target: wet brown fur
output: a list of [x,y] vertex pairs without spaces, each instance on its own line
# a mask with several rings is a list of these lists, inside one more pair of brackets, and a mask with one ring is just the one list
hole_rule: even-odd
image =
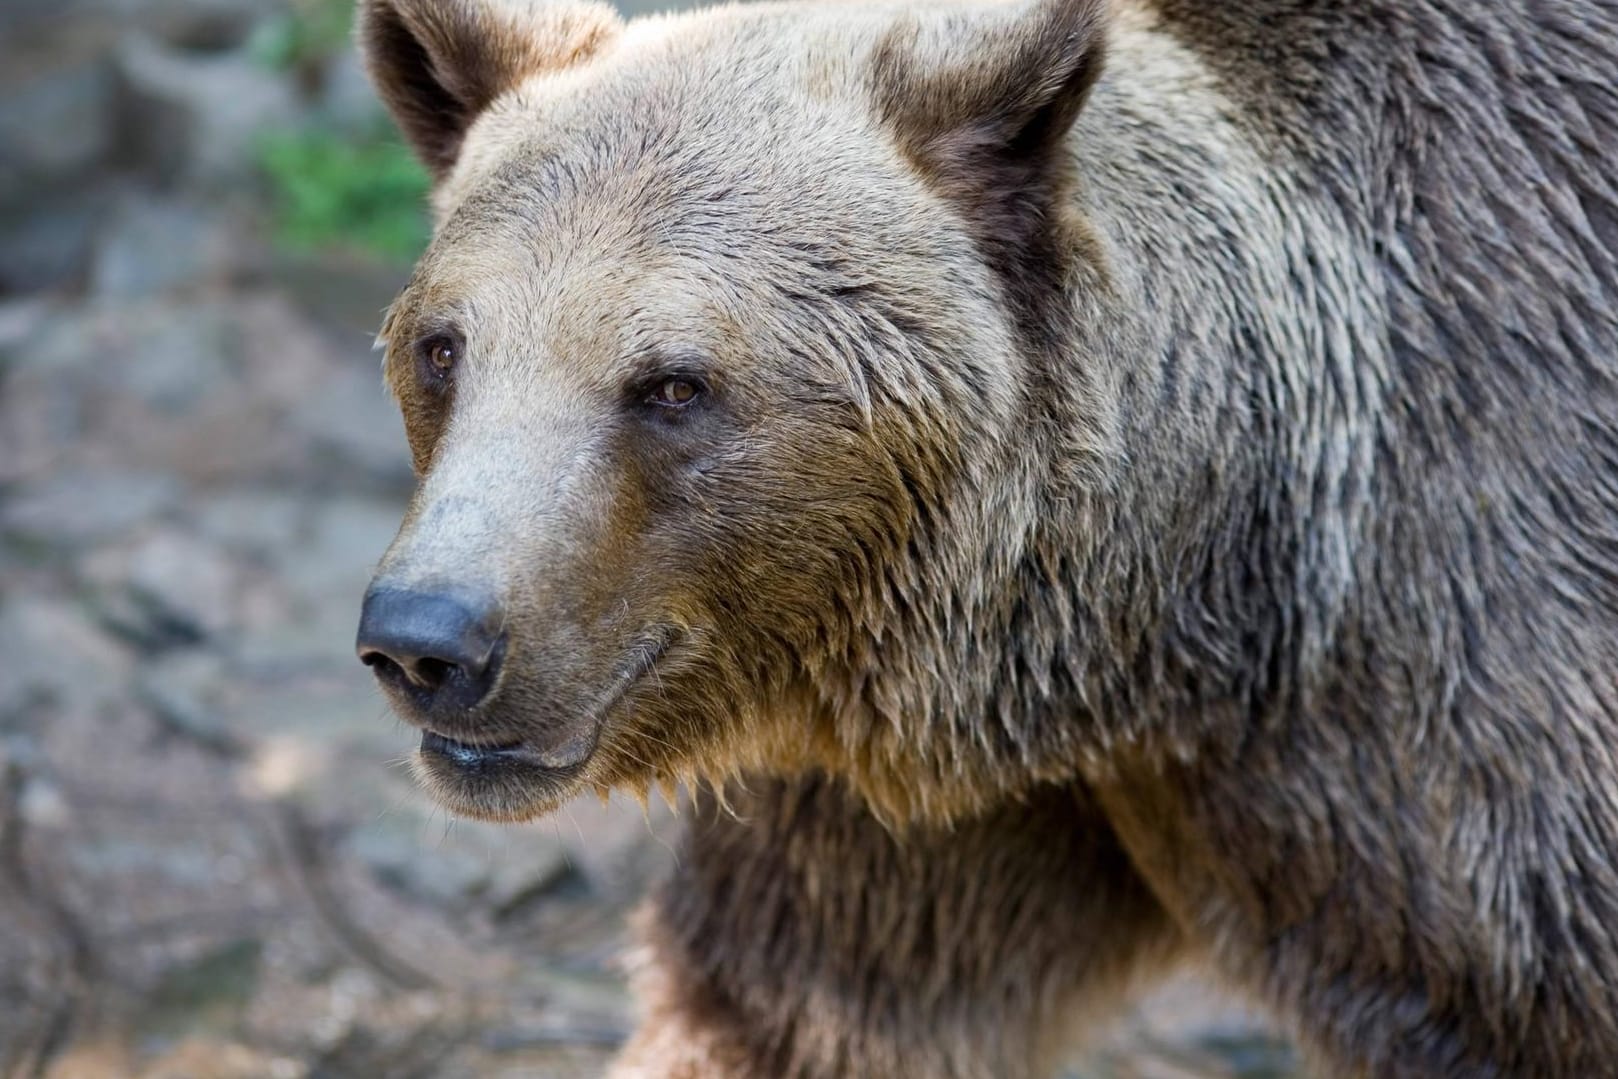
[[[492,789],[427,776],[452,808],[498,819],[541,813],[576,789],[698,779],[681,868],[647,913],[640,979],[648,1017],[616,1072],[624,1079],[1049,1076],[1075,1023],[1178,955],[1197,954],[1288,1021],[1323,1073],[1349,1076],[1586,1077],[1618,1073],[1618,10],[1600,0],[1151,0],[906,5],[771,4],[620,24],[602,9],[366,0],[361,27],[376,81],[437,177],[435,241],[382,331],[423,484],[382,575],[497,587],[510,609],[511,670],[464,736],[588,740],[593,749],[573,783]],[[702,407],[666,424],[636,409],[647,382],[693,368],[713,383]],[[428,389],[418,347],[447,329],[465,346],[453,381]]]

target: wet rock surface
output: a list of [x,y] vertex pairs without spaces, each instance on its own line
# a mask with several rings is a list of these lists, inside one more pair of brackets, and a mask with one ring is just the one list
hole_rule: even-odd
[[[286,5],[245,0],[7,0],[1,7],[0,159],[0,509],[0,1075],[78,1077],[596,1076],[633,1021],[620,970],[628,912],[670,863],[679,825],[667,807],[584,801],[539,824],[503,828],[451,820],[416,792],[402,764],[413,745],[351,655],[359,597],[400,516],[412,480],[399,421],[383,392],[369,335],[406,270],[348,254],[316,256],[272,249],[257,226],[244,156],[254,129],[306,107],[362,129],[373,106],[347,57],[308,101],[247,55],[254,28]],[[1131,1011],[1079,1067],[1084,1077],[1282,1076],[1290,1060],[1246,1015],[1189,981]]]

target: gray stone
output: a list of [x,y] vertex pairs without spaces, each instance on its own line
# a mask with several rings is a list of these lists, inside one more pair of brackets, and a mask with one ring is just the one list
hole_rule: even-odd
[[70,860],[76,869],[91,877],[117,877],[158,873],[169,882],[196,887],[217,883],[218,876],[213,853],[199,845],[188,843],[185,835],[137,834],[110,835],[76,843],[70,853]]
[[59,53],[41,45],[26,63],[0,65],[0,159],[7,163],[0,170],[0,204],[28,200],[38,190],[84,178],[103,165],[113,151],[115,134],[110,106],[112,81],[108,64],[94,47],[71,45]]
[[24,348],[51,316],[52,304],[38,296],[0,301],[0,372],[16,360],[12,356],[13,352]]
[[216,752],[234,754],[242,750],[241,740],[228,722],[232,702],[225,661],[216,653],[197,648],[155,657],[142,664],[136,683],[136,695],[166,728]]
[[294,411],[292,423],[339,475],[347,475],[368,487],[407,492],[415,484],[400,412],[383,387],[379,364],[357,364],[336,374]]
[[366,72],[358,50],[346,50],[331,59],[326,67],[319,100],[320,116],[333,127],[359,135],[373,132],[386,122],[386,115]]
[[383,881],[419,898],[442,904],[476,898],[497,910],[560,875],[567,867],[568,850],[551,832],[460,820],[450,821],[416,794],[402,798],[394,796],[389,812],[354,827],[344,844],[350,854],[364,862]]
[[169,968],[145,996],[136,1026],[142,1039],[159,1043],[184,1034],[233,1030],[250,1002],[261,975],[263,943],[258,939],[244,938],[217,945],[201,956]]
[[60,600],[25,595],[8,600],[0,609],[0,654],[7,658],[0,666],[0,715],[26,700],[42,701],[59,710],[88,713],[121,698],[133,663],[127,651],[100,631],[80,607]]
[[56,184],[47,184],[30,194],[28,200],[8,209],[0,209],[0,247],[7,255],[0,263],[0,292],[29,293],[75,285],[86,275],[95,236],[107,213],[108,191],[104,186],[73,185],[64,189]]
[[175,44],[197,51],[210,51],[243,43],[255,23],[287,7],[285,0],[5,0],[0,5],[0,34],[36,37],[60,30],[64,23],[81,31],[86,27],[113,29],[135,27]]
[[229,627],[234,620],[235,599],[239,591],[239,571],[221,550],[199,538],[177,530],[161,529],[150,534],[132,550],[127,566],[129,590],[144,604],[177,623],[196,627],[203,635],[214,635]]
[[481,896],[491,911],[499,915],[536,900],[551,892],[577,870],[566,845],[559,840],[548,843],[535,843],[530,838],[513,850],[504,850],[495,858]]
[[[357,360],[370,348],[388,306],[409,278],[410,266],[394,264],[354,252],[328,251],[312,252],[280,251],[270,261],[268,270],[276,284],[285,289],[303,313],[343,335],[343,341]],[[380,370],[380,356],[373,370]]]
[[310,662],[277,668],[252,661],[249,657],[232,656],[232,677],[242,680],[233,686],[226,723],[240,739],[292,738],[322,751],[341,745],[357,745],[379,762],[401,746],[388,721],[386,706],[371,677],[354,658],[351,631],[343,647],[318,658],[325,662]]
[[[226,281],[232,273],[238,240],[232,237],[217,217],[194,204],[133,193],[122,200],[105,226],[90,269],[91,292],[99,297],[124,299],[150,296]],[[182,333],[185,327],[170,323],[171,334]]]
[[0,4],[0,35],[6,35],[6,40],[12,40],[26,30],[32,30],[39,24],[46,22],[50,18],[62,18],[64,6],[74,8],[79,6],[71,0],[7,0],[6,4]]
[[[264,509],[268,523],[261,538],[247,539],[239,546],[225,538],[218,523],[208,527],[213,535],[241,551],[253,550],[267,577],[273,581],[286,614],[278,620],[261,620],[247,627],[233,643],[233,656],[266,682],[284,678],[302,688],[302,700],[281,692],[247,705],[270,725],[356,722],[367,734],[386,732],[376,720],[384,711],[367,674],[354,659],[353,646],[361,599],[375,564],[392,539],[403,513],[403,504],[353,497],[290,502]],[[310,680],[314,674],[335,679],[341,687],[328,696]],[[272,529],[295,527],[297,531],[274,538]]]
[[18,801],[18,812],[24,824],[31,828],[60,830],[72,821],[72,810],[59,784],[46,777],[36,775],[28,778],[22,788]]
[[244,47],[250,39],[254,28],[287,7],[285,0],[100,0],[123,11],[128,22],[158,36],[166,43],[188,53],[207,54],[235,51]]
[[139,523],[159,515],[175,502],[180,488],[173,478],[162,473],[103,471],[63,471],[26,486],[0,504],[0,533],[55,549],[61,553],[121,534]]
[[225,490],[212,494],[192,507],[192,519],[200,534],[232,550],[277,561],[292,559],[310,530],[309,518],[317,506],[307,497],[276,488],[245,487]]
[[304,542],[278,552],[273,564],[275,577],[285,586],[297,617],[298,639],[286,642],[316,657],[351,656],[360,603],[376,563],[393,539],[402,518],[403,503],[360,498],[328,499],[316,504]]
[[[0,320],[0,482],[13,482],[38,475],[48,469],[60,469],[73,448],[84,444],[90,421],[86,397],[88,384],[94,379],[94,320],[44,303],[32,306],[10,305]],[[4,514],[0,512],[0,530],[4,530]]]
[[103,318],[102,313],[56,299],[36,298],[7,304],[0,318],[0,369],[6,373],[8,390],[19,375],[36,371],[40,377],[65,381],[98,374],[98,331]]
[[312,521],[308,553],[285,567],[288,582],[309,596],[363,587],[374,566],[399,529],[405,507],[402,500],[350,497],[325,500],[317,505]]
[[293,439],[276,429],[278,401],[260,390],[269,378],[250,376],[245,358],[247,333],[241,318],[242,304],[218,300],[179,303],[165,300],[136,303],[107,303],[88,308],[53,307],[21,337],[0,343],[0,482],[26,480],[53,469],[103,467],[122,473],[138,465],[198,479],[253,466],[264,454],[265,443],[289,453]]
[[239,600],[244,591],[243,571],[221,549],[198,536],[167,526],[149,527],[128,540],[97,551],[82,561],[82,568],[104,621],[128,638],[152,650],[193,643],[224,633],[236,623]]
[[242,51],[212,54],[190,52],[149,37],[135,37],[125,42],[117,52],[118,70],[125,89],[126,121],[134,160],[154,178],[221,190],[250,178],[256,166],[255,141],[266,130],[295,123],[298,103],[290,83]]
[[396,811],[358,825],[348,836],[344,846],[344,856],[359,860],[387,885],[420,899],[438,903],[448,903],[476,890],[487,880],[487,865],[467,852],[436,850],[423,833],[426,826],[417,821],[401,821]]
[[242,381],[242,333],[232,311],[222,305],[202,304],[156,308],[143,313],[135,323],[127,351],[104,365],[102,388],[117,389],[161,416],[182,417],[199,410],[199,406],[239,389]]
[[641,893],[671,866],[681,827],[673,810],[659,797],[652,798],[643,810],[624,795],[616,794],[607,805],[591,794],[574,799],[565,809],[565,826],[558,828],[557,837],[565,846],[571,861],[601,895],[617,900],[626,900]]

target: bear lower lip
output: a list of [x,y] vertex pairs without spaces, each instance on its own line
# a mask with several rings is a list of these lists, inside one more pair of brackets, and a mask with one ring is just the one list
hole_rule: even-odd
[[462,742],[431,730],[424,730],[421,737],[420,750],[424,755],[436,757],[463,773],[485,775],[500,772],[530,771],[565,776],[577,771],[586,761],[595,748],[595,738],[591,735],[576,736],[543,751],[523,742],[480,744]]
[[453,813],[482,820],[512,821],[529,819],[553,810],[575,792],[595,747],[595,738],[571,739],[543,753],[528,743],[478,744],[459,741],[430,730],[423,732],[413,768],[438,801]]
[[420,747],[422,752],[441,756],[462,767],[477,768],[505,759],[523,756],[521,743],[512,743],[497,745],[474,745],[454,740],[430,730],[422,733]]

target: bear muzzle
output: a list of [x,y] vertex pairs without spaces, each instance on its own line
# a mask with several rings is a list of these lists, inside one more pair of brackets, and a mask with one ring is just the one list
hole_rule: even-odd
[[606,658],[581,665],[575,637],[568,652],[551,651],[552,662],[537,657],[533,641],[533,620],[514,619],[501,603],[465,587],[445,587],[386,573],[375,580],[364,598],[356,643],[358,658],[372,670],[397,716],[423,732],[413,768],[436,798],[454,812],[485,819],[522,819],[546,810],[583,782],[600,745],[606,723],[645,681],[657,682],[653,671],[684,636],[675,625],[656,623],[628,641],[607,646]]

